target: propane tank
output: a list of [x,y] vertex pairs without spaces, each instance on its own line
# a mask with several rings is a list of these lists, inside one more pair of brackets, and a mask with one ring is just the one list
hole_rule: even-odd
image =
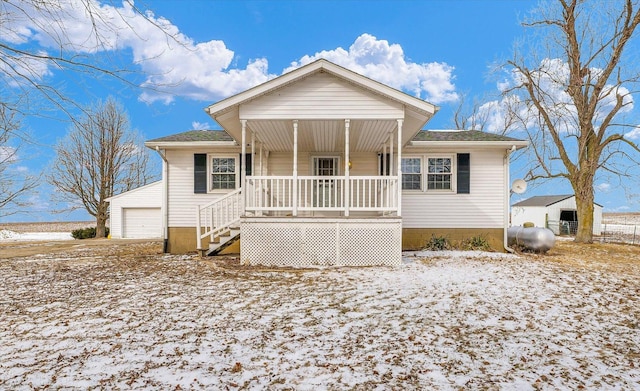
[[554,246],[555,242],[555,235],[550,229],[537,227],[530,227],[514,226],[507,229],[507,240],[509,246],[518,246],[534,252],[546,252]]

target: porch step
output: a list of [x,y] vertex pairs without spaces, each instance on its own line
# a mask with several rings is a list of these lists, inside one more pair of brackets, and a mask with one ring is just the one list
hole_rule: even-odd
[[203,255],[209,256],[218,254],[220,252],[230,245],[236,242],[240,237],[240,227],[230,227],[229,229],[223,232],[219,235],[215,237],[213,241],[209,243],[209,249],[202,250]]

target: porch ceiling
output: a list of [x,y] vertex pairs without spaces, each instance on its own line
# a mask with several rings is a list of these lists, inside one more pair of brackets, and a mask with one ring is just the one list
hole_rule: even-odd
[[[345,120],[299,120],[298,125],[298,150],[313,152],[327,152],[344,151]],[[389,137],[395,130],[397,126],[397,121],[387,120],[350,120],[350,152],[379,152],[384,144],[388,143]],[[272,151],[293,151],[293,125],[291,120],[253,120],[248,122],[248,129],[256,134],[256,140],[263,143],[266,149]],[[247,134],[248,143],[251,137]]]

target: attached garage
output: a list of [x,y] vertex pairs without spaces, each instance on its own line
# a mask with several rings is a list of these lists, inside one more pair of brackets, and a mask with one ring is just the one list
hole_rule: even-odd
[[107,200],[110,202],[110,234],[112,238],[130,238],[134,239],[147,238],[161,238],[163,233],[162,220],[162,182],[158,181],[150,184],[112,197]]

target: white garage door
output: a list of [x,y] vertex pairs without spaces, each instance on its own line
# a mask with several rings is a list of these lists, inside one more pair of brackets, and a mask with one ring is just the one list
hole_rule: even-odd
[[123,238],[158,238],[162,236],[161,219],[161,208],[123,208]]

